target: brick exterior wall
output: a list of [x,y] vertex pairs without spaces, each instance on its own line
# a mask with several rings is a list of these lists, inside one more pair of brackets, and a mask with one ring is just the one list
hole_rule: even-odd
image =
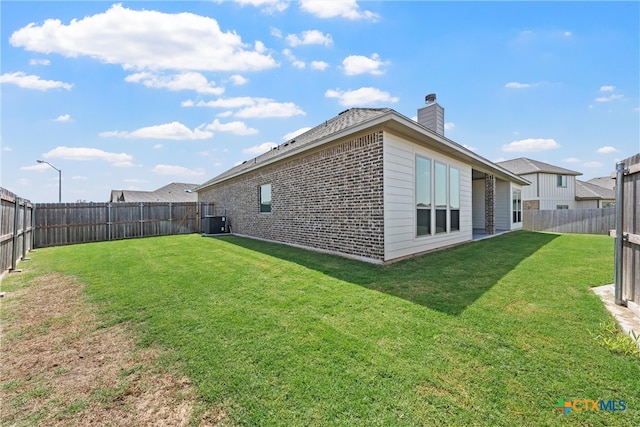
[[487,174],[485,177],[485,232],[489,235],[496,234],[495,218],[496,208],[496,180],[494,175]]
[[[383,131],[377,131],[360,137],[337,143],[333,143],[328,147],[277,162],[220,183],[198,192],[199,201],[211,201],[215,203],[217,212],[226,207],[227,217],[234,233],[326,250],[383,261],[384,257],[383,182]],[[272,184],[272,213],[259,213],[259,186],[268,183]]]

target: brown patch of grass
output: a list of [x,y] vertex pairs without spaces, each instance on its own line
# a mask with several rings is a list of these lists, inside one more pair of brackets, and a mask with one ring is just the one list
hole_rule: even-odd
[[2,310],[0,358],[2,365],[1,409],[0,424],[52,426],[64,425],[157,426],[204,426],[229,424],[224,408],[207,410],[204,404],[198,401],[187,377],[177,377],[170,368],[158,367],[158,350],[136,348],[132,333],[123,324],[102,328],[89,303],[84,301],[80,285],[68,276],[52,274],[35,279],[29,285],[14,292],[8,292],[2,300]]

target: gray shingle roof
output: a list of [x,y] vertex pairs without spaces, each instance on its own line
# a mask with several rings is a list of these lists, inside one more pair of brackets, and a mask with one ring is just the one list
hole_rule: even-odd
[[615,186],[615,179],[613,179],[609,176],[604,176],[606,177],[599,177],[593,178],[585,182],[592,184],[605,188],[612,190],[614,190]]
[[518,175],[522,175],[536,173],[547,173],[554,174],[571,175],[575,176],[582,175],[582,173],[538,161],[523,157],[511,160],[504,161],[495,163]]
[[394,110],[387,108],[352,108],[347,110],[311,129],[281,144],[268,152],[260,155],[228,170],[199,186],[197,189],[206,187],[212,183],[237,174],[243,171],[251,168],[270,159],[319,140],[327,136],[374,119]]
[[110,202],[197,202],[197,194],[194,190],[198,184],[182,183],[171,183],[152,191],[111,190]]
[[611,189],[606,188],[587,182],[576,180],[576,199],[604,199],[611,200],[615,199],[615,192]]

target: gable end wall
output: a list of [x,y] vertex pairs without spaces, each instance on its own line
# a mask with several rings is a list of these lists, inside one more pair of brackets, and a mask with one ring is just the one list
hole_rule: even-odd
[[[198,192],[199,201],[213,201],[218,212],[225,207],[233,233],[325,250],[382,261],[384,257],[383,204],[383,131],[376,131],[371,133],[275,163],[220,183]],[[268,183],[272,184],[272,213],[259,213],[259,186]]]

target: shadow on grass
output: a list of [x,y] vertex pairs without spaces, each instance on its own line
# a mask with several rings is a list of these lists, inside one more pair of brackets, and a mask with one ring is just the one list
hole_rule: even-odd
[[221,238],[226,242],[282,259],[323,273],[338,279],[401,298],[437,311],[451,315],[458,315],[525,259],[554,239],[556,235],[522,231],[518,231],[479,241],[466,243],[455,247],[398,262],[387,266],[375,265],[331,255],[305,250],[284,245],[235,236],[226,236]]

